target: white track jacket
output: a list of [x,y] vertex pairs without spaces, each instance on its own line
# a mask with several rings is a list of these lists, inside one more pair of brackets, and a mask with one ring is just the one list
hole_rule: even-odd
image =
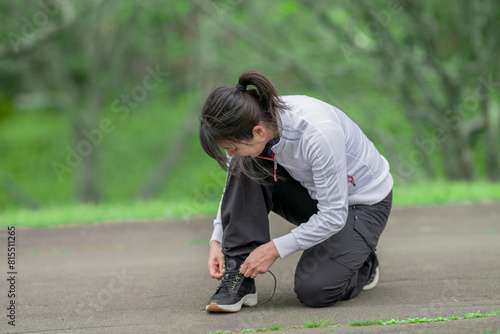
[[[281,134],[279,142],[272,147],[275,162],[279,168],[285,168],[289,174],[306,188],[312,198],[318,201],[318,212],[310,217],[309,221],[291,230],[289,234],[273,239],[281,259],[297,251],[307,249],[325,240],[342,229],[345,224],[348,213],[348,205],[359,204],[374,204],[384,199],[392,189],[393,182],[388,163],[362,131],[345,113],[331,105],[307,96],[281,96],[288,108],[280,117]],[[219,204],[218,214],[213,223],[214,229],[211,240],[222,241],[221,209]]]

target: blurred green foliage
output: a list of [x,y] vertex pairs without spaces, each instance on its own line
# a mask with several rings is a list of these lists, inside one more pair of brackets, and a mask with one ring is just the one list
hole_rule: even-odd
[[[256,69],[269,76],[282,94],[304,94],[319,98],[342,109],[357,123],[390,162],[397,185],[458,180],[496,180],[500,177],[499,138],[499,41],[497,36],[500,9],[493,0],[476,3],[463,0],[454,3],[394,1],[359,1],[347,2],[282,0],[269,2],[232,0],[71,2],[59,0],[26,1],[1,1],[0,44],[0,209],[33,208],[89,202],[124,204],[145,200],[186,203],[185,212],[204,212],[207,203],[217,203],[224,183],[224,173],[202,152],[197,139],[198,117],[204,99],[212,88],[222,85],[235,85],[240,73],[247,69]],[[95,131],[101,131],[88,154],[80,154],[74,167],[68,165],[68,156],[79,149]],[[446,133],[446,140],[436,141],[436,128]],[[102,120],[107,121],[109,132],[101,132]],[[54,162],[67,167],[57,172]],[[485,98],[477,98],[478,88]],[[492,82],[486,87],[481,80]]]

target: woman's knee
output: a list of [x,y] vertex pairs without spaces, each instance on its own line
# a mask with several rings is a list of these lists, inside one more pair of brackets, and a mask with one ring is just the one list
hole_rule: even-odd
[[340,282],[325,282],[324,277],[311,277],[305,280],[295,277],[295,286],[294,290],[299,300],[304,304],[311,307],[324,307],[333,305],[344,297],[349,288],[349,282],[344,283]]

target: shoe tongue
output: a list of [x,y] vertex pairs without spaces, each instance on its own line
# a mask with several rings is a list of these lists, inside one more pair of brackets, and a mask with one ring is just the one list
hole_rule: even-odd
[[229,270],[234,270],[238,268],[239,266],[238,262],[237,261],[233,259],[229,259],[226,264],[226,269]]

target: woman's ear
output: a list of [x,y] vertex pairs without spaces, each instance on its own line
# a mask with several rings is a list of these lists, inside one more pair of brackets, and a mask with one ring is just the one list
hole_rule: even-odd
[[253,129],[253,133],[254,137],[256,137],[260,139],[262,139],[266,137],[267,132],[265,127],[259,124],[260,125],[256,125]]

